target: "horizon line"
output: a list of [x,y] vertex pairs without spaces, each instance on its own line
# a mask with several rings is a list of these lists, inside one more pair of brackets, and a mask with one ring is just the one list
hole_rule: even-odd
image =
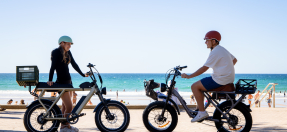
[[[107,73],[110,74],[167,74],[165,73]],[[287,74],[287,73],[234,73],[237,74]],[[16,72],[14,73],[0,73],[1,74],[16,74]],[[205,74],[213,74],[211,73],[202,73]],[[99,73],[102,74],[108,74],[106,73]],[[74,73],[74,72],[71,74],[76,74],[78,73]],[[50,74],[48,73],[43,73],[46,74]],[[186,74],[190,74],[192,73],[188,73]]]

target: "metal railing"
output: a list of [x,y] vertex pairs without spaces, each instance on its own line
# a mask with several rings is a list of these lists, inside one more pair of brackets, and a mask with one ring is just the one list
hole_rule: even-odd
[[[278,85],[278,83],[269,83],[257,98],[258,99],[254,99],[256,100],[251,104],[251,107],[254,105],[257,100],[260,100],[258,103],[259,103],[259,108],[260,106],[260,104],[261,102],[269,92],[273,89],[273,96],[272,94],[273,98],[273,108],[275,108],[275,85]],[[267,92],[268,93],[264,93],[266,94],[262,97],[264,98],[261,98],[261,101],[260,98],[262,95],[270,85],[271,85],[271,86]]]

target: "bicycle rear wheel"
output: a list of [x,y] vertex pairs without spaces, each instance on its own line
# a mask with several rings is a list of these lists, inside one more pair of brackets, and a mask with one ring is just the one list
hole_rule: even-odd
[[110,116],[113,118],[108,117],[107,112],[106,114],[104,105],[102,105],[98,108],[96,113],[95,114],[95,122],[99,130],[103,132],[122,132],[126,130],[129,124],[130,119],[130,115],[128,109],[122,103],[115,101],[112,101],[108,102],[107,106],[111,114]]
[[[24,125],[25,127],[28,132],[53,132],[57,131],[58,127],[59,127],[60,121],[55,120],[53,121],[48,121],[43,119],[43,116],[46,112],[42,105],[38,102],[29,107],[26,111],[24,115]],[[61,117],[61,112],[58,106],[54,106],[49,113],[50,117]],[[50,108],[51,104],[43,102],[46,108]]]
[[[224,121],[228,123],[219,122],[215,122],[215,124],[219,132],[248,132],[251,130],[252,124],[252,117],[250,113],[245,109],[244,108],[237,105],[227,114],[227,117],[229,117],[229,121],[225,118],[223,116],[218,110],[215,110],[213,117],[215,119],[219,119],[220,121]],[[224,112],[226,112],[230,107],[231,109],[231,104],[227,102],[226,102],[219,106],[219,108]]]

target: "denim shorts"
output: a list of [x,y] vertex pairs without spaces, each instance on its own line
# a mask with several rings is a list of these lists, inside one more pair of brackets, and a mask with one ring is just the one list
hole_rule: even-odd
[[221,85],[215,82],[212,78],[213,77],[208,77],[201,79],[201,82],[207,91],[209,91],[213,89],[215,89],[221,86],[224,86],[222,85]]

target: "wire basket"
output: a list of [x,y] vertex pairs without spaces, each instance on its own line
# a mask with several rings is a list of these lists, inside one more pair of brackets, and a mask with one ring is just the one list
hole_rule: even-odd
[[236,87],[235,93],[240,94],[254,94],[256,92],[257,88],[257,80],[255,79],[239,79],[235,85]]
[[36,85],[39,81],[39,71],[37,66],[16,66],[16,82],[17,82],[19,86],[25,86],[23,85],[30,86],[36,86]]

